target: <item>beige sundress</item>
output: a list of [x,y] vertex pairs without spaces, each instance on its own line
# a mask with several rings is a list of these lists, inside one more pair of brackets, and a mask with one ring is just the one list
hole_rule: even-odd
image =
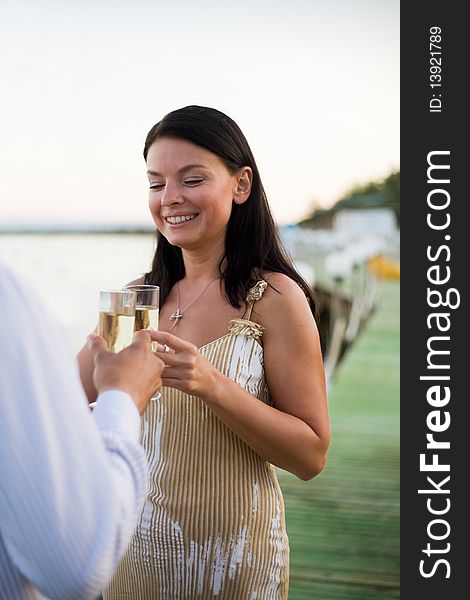
[[[258,455],[209,410],[202,400],[172,388],[163,387],[160,400],[151,401],[142,418],[142,441],[147,453],[150,479],[148,495],[130,546],[104,595],[104,600],[123,599],[158,600],[286,600],[288,592],[289,548],[285,525],[284,503],[274,467]],[[223,373],[266,404],[271,402],[264,375],[262,347],[258,341],[264,328],[250,319],[254,302],[261,297],[268,284],[263,279],[251,289],[247,298],[248,318],[229,321],[227,334],[201,347],[200,352]]]

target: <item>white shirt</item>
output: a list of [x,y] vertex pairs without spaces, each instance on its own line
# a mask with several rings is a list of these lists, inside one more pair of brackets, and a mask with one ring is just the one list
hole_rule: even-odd
[[90,413],[78,374],[78,367],[54,319],[46,313],[35,295],[21,283],[0,262],[0,598],[7,600],[50,598],[63,600],[96,598],[111,576],[132,535],[146,492],[146,463],[143,448],[138,444],[140,423],[138,410],[129,395],[119,391],[107,391],[99,397],[94,412]]

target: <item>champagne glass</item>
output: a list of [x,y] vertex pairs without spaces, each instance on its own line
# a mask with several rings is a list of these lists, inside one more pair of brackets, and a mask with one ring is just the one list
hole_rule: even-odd
[[[101,290],[99,294],[99,317],[97,333],[103,337],[107,342],[108,348],[111,352],[118,352],[132,343],[135,319],[136,293],[130,290]],[[93,410],[97,402],[93,402],[89,404],[89,408]]]
[[[125,287],[125,290],[134,291],[136,294],[135,316],[134,331],[138,331],[144,329],[158,330],[159,318],[159,287],[152,285],[130,285]],[[154,351],[156,351],[157,347],[154,347]]]
[[[127,285],[124,290],[134,291],[136,295],[135,320],[134,329],[136,331],[144,329],[158,330],[159,320],[159,286],[141,284],[143,285]],[[152,351],[157,352],[157,342],[152,342]],[[162,395],[158,392],[151,399],[157,400]]]
[[118,352],[132,343],[134,330],[136,301],[137,297],[135,292],[131,290],[101,290],[99,297],[99,314],[98,333],[106,340],[108,347],[111,352]]

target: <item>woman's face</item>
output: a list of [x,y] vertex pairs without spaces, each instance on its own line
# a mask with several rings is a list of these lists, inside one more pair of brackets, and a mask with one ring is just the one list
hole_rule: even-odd
[[231,212],[233,199],[237,197],[240,174],[231,174],[219,157],[211,152],[184,139],[160,138],[153,143],[148,152],[147,159],[148,178],[150,183],[149,204],[154,221],[158,229],[171,244],[188,250],[201,248],[210,244],[224,241],[226,228]]

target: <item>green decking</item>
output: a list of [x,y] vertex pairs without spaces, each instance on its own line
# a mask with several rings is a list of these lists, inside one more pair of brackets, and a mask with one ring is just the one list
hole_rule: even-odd
[[289,600],[385,600],[399,598],[399,283],[383,283],[377,309],[339,367],[329,394],[332,440],[327,467],[321,475],[309,482],[303,482],[286,472],[278,472],[286,503],[287,523],[291,547],[291,578]]

